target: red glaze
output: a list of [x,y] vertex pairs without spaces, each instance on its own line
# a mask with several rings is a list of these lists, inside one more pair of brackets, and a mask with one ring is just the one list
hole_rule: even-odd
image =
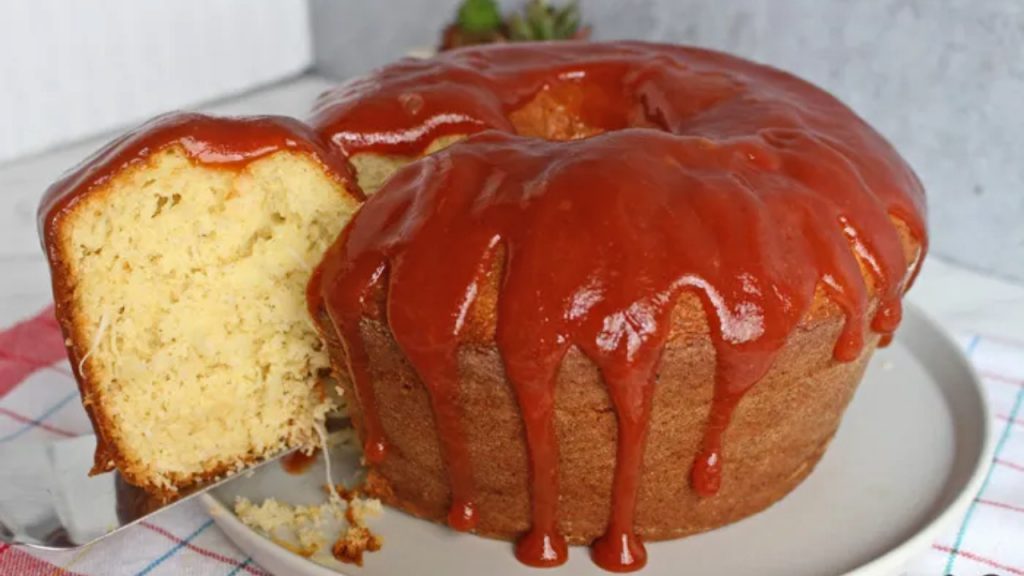
[[[638,43],[562,43],[481,47],[448,52],[432,60],[400,62],[321,97],[313,123],[345,153],[417,154],[441,135],[486,131],[405,167],[365,204],[324,259],[310,287],[311,309],[325,309],[343,340],[364,414],[363,439],[376,450],[370,461],[383,459],[385,444],[357,323],[371,308],[372,289],[386,281],[387,318],[392,333],[430,393],[452,491],[451,523],[460,530],[473,527],[473,488],[466,441],[459,428],[457,351],[465,318],[497,246],[505,247],[495,338],[523,415],[531,474],[533,525],[516,546],[517,557],[530,565],[553,566],[566,560],[565,543],[558,530],[558,448],[553,429],[554,379],[566,351],[574,345],[596,363],[607,385],[619,426],[612,509],[606,534],[594,543],[593,559],[606,570],[625,571],[643,567],[647,553],[632,527],[657,364],[668,335],[673,307],[683,291],[698,295],[706,312],[717,362],[714,399],[701,450],[691,474],[694,491],[715,495],[722,480],[722,437],[743,394],[764,375],[821,288],[845,313],[846,325],[834,348],[837,361],[859,357],[868,327],[887,335],[899,324],[900,299],[911,275],[892,216],[901,220],[925,250],[924,192],[911,170],[886,141],[832,96],[786,73],[711,51]],[[514,112],[544,90],[560,95],[570,83],[582,92],[571,112],[604,134],[576,141],[555,142],[515,135]],[[869,291],[857,260],[871,273],[880,308],[868,319]]]
[[303,474],[316,460],[318,451],[313,451],[308,454],[301,451],[295,451],[284,456],[280,461],[283,469],[290,474],[295,475]]
[[882,348],[889,346],[891,344],[893,337],[893,333],[884,333],[881,337],[877,345]]
[[162,149],[174,145],[180,145],[193,161],[206,165],[237,168],[259,158],[280,150],[293,150],[311,153],[357,199],[363,198],[345,158],[334,148],[322,141],[320,136],[307,125],[292,118],[268,116],[240,117],[216,117],[191,113],[172,113],[158,117],[119,137],[72,169],[48,189],[39,207],[39,221],[45,237],[48,223],[73,206],[78,199],[129,166],[141,162]]

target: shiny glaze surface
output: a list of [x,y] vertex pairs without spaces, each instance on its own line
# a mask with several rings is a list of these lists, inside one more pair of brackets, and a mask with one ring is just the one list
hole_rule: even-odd
[[292,475],[300,475],[304,473],[315,463],[320,450],[316,450],[306,453],[299,450],[290,453],[281,458],[280,463],[283,470]]
[[47,190],[38,210],[39,223],[45,239],[48,235],[48,223],[72,206],[77,200],[127,167],[146,160],[151,155],[169,146],[180,145],[191,160],[204,165],[237,168],[264,156],[282,150],[294,150],[310,153],[357,198],[363,199],[348,162],[335,148],[322,141],[320,136],[307,125],[293,118],[272,116],[234,117],[217,117],[200,114],[179,112],[160,116],[117,138],[66,173]]
[[[557,529],[557,450],[552,421],[554,378],[565,351],[576,345],[599,366],[620,423],[612,514],[606,535],[594,544],[594,558],[607,569],[622,570],[643,566],[645,553],[631,526],[656,365],[668,334],[668,317],[681,291],[695,291],[705,305],[717,354],[715,398],[691,481],[696,492],[713,496],[722,478],[721,438],[742,395],[763,376],[820,286],[844,311],[848,323],[834,351],[838,361],[858,356],[868,327],[888,336],[899,321],[899,299],[909,279],[892,216],[924,247],[924,195],[911,171],[885,141],[829,95],[783,73],[716,53],[635,43],[567,44],[464,49],[430,61],[406,61],[324,96],[313,119],[320,133],[287,118],[222,119],[190,114],[163,116],[110,144],[50,188],[39,210],[42,227],[120,170],[176,143],[196,162],[233,168],[283,148],[309,151],[358,196],[345,156],[365,151],[416,155],[439,136],[490,131],[404,169],[371,201],[324,261],[322,289],[310,292],[317,307],[321,296],[345,344],[366,417],[367,458],[373,463],[386,456],[387,442],[377,421],[357,328],[370,288],[387,281],[389,326],[431,393],[453,494],[450,524],[470,530],[476,522],[467,446],[458,429],[456,352],[466,314],[498,244],[505,255],[496,340],[523,414],[531,468],[533,527],[517,544],[517,556],[534,565],[556,565],[565,560],[565,543]],[[521,136],[535,133],[514,120],[517,109],[545,90],[557,95],[580,123],[605,133],[578,142],[554,143]],[[881,306],[873,319],[866,318],[868,293],[857,258],[870,274]]]
[[[614,572],[642,568],[647,555],[632,526],[658,360],[669,336],[671,311],[682,292],[696,293],[704,306],[716,355],[714,398],[690,481],[694,491],[711,498],[722,480],[722,437],[742,396],[763,377],[821,289],[845,313],[845,326],[833,350],[837,362],[860,356],[868,329],[888,335],[899,323],[901,297],[920,262],[906,262],[896,218],[925,251],[924,192],[911,170],[883,138],[829,94],[783,72],[715,52],[645,43],[556,43],[463,49],[423,61],[404,61],[324,95],[318,105],[313,125],[344,153],[417,154],[443,134],[474,134],[467,139],[401,169],[363,207],[325,257],[309,288],[311,310],[325,309],[342,340],[363,413],[363,433],[370,464],[387,457],[387,440],[381,427],[358,323],[375,305],[371,296],[378,287],[386,290],[386,318],[393,335],[430,394],[452,494],[449,523],[459,530],[471,530],[477,521],[467,442],[460,429],[457,354],[467,316],[495,254],[503,254],[495,340],[523,417],[530,468],[532,527],[516,544],[517,557],[534,566],[554,566],[566,561],[566,543],[558,528],[558,447],[553,424],[555,380],[562,357],[575,345],[599,367],[618,419],[618,444],[611,513],[605,535],[591,545],[597,564]],[[515,120],[523,105],[545,92],[562,101],[561,111],[588,127],[586,134],[547,134],[551,138],[598,135],[562,142],[524,136],[546,132]]]

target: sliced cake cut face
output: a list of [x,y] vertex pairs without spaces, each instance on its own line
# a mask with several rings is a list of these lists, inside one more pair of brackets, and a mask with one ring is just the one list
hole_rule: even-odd
[[316,150],[282,146],[243,158],[201,143],[194,137],[143,150],[126,164],[109,166],[106,175],[47,213],[44,223],[58,309],[85,403],[100,438],[95,472],[117,467],[129,482],[162,494],[210,477],[215,477],[291,447],[317,445],[317,427],[334,404],[323,380],[329,361],[305,308],[305,288],[313,268],[359,204],[343,176],[332,170]]

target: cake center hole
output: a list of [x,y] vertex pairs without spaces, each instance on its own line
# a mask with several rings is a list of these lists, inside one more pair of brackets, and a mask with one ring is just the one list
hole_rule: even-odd
[[509,114],[509,119],[518,135],[556,141],[576,140],[598,135],[605,132],[634,127],[664,129],[661,125],[649,118],[641,105],[622,91],[621,85],[609,86],[594,82],[564,81],[546,85],[530,99]]

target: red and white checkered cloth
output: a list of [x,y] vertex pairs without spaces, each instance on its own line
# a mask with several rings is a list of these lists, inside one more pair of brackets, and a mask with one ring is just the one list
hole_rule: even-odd
[[[265,575],[269,574],[230,543],[200,506],[194,501],[170,509],[134,527],[84,549],[66,552],[45,552],[0,544],[0,576],[110,575]],[[50,306],[26,318],[0,320],[0,443],[44,440],[91,433],[91,427],[79,401],[79,396],[64,353],[62,336]]]
[[[941,576],[1024,575],[1024,375],[1024,343],[971,333],[958,333],[957,338],[983,377],[995,420],[997,443],[995,457],[983,487],[964,518],[906,569],[907,576]],[[268,573],[230,543],[195,501],[164,511],[146,522],[82,550],[53,553],[0,544],[0,576],[25,576],[71,574],[94,575],[262,575]],[[91,433],[66,361],[60,333],[50,306],[15,318],[0,318],[0,443],[51,439]]]

